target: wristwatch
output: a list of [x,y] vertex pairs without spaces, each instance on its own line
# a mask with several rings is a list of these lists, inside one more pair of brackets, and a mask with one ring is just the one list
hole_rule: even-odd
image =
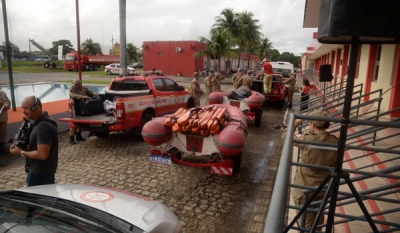
[[24,151],[21,151],[21,156],[23,157],[27,157],[24,155]]

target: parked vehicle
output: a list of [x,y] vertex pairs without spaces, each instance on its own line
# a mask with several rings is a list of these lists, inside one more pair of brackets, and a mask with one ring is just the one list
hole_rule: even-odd
[[[107,65],[111,63],[119,63],[120,59],[119,55],[105,55],[101,54],[93,55],[83,55],[82,53],[81,58],[82,70],[97,70],[103,65]],[[78,53],[74,51],[74,52],[67,53],[65,58],[64,65],[64,69],[68,70],[69,71],[78,71]]]
[[143,68],[143,64],[139,62],[136,62],[132,64],[131,67],[137,69],[142,69]]
[[[114,64],[110,64],[106,66],[105,66],[104,70],[108,75],[115,74],[121,74],[121,68],[119,63],[112,63]],[[127,73],[130,75],[135,73],[135,68],[129,67],[127,67]]]
[[77,109],[80,105],[76,105],[72,99],[69,104],[70,114],[69,118],[60,118],[59,121],[65,122],[69,122],[70,127],[76,127],[81,129],[99,137],[104,137],[113,131],[120,131],[131,130],[138,135],[141,135],[141,130],[144,124],[149,121],[154,117],[172,113],[181,108],[190,108],[194,106],[194,102],[189,90],[186,90],[183,86],[179,86],[175,81],[161,74],[150,72],[152,73],[130,76],[118,77],[113,79],[104,94],[99,94],[103,101],[111,102],[112,108],[107,112],[105,111],[98,114],[86,116],[79,115]]
[[150,198],[114,188],[103,187],[74,184],[58,184],[56,185],[47,185],[28,187],[5,191],[0,191],[0,232],[17,232],[21,233],[40,232],[130,232],[134,233],[149,232],[181,233],[182,229],[179,221],[175,214],[163,204]]
[[263,74],[258,74],[253,81],[252,91],[253,90],[263,94],[265,96],[265,100],[267,101],[274,102],[278,102],[282,107],[284,103],[284,98],[286,97],[287,93],[287,87],[283,82],[284,80],[282,75],[280,74],[273,74],[272,87],[272,94],[264,93],[263,84]]
[[281,74],[283,77],[287,78],[289,77],[289,73],[293,73],[294,71],[294,67],[292,63],[279,61],[277,62],[269,62],[271,63],[273,72],[277,74]]

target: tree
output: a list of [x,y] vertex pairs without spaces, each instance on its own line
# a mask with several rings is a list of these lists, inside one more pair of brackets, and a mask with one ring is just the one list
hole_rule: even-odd
[[53,41],[52,44],[52,48],[49,49],[50,52],[54,55],[58,55],[58,46],[61,45],[63,46],[63,55],[64,55],[70,52],[74,51],[74,49],[70,41],[71,40],[61,40],[57,41]]
[[271,61],[278,61],[280,58],[280,52],[278,50],[274,49],[273,49],[271,50],[270,50],[268,55]]
[[87,55],[91,55],[102,54],[101,46],[100,43],[96,42],[96,43],[90,38],[84,41],[81,46],[82,46],[81,53]]
[[127,56],[128,64],[130,64],[135,61],[137,62],[141,61],[142,55],[142,54],[139,48],[138,48],[131,43],[128,43],[127,46],[126,53],[127,51]]
[[279,60],[280,61],[282,61],[289,62],[296,66],[301,63],[301,58],[298,56],[296,56],[292,53],[286,52],[284,52],[280,55]]
[[200,42],[204,43],[207,47],[203,50],[198,51],[193,54],[193,57],[204,56],[206,56],[217,61],[216,67],[214,67],[214,70],[220,71],[220,58],[223,57],[232,57],[238,55],[238,51],[237,50],[230,47],[229,38],[228,32],[218,28],[212,28],[210,31],[210,39],[208,39],[204,37],[200,37]]
[[273,48],[272,43],[267,37],[263,39],[262,39],[259,45],[256,49],[256,54],[261,58],[259,59],[268,58],[266,57],[270,58],[270,52]]
[[[250,58],[250,53],[253,47],[257,46],[260,41],[261,36],[262,34],[260,31],[261,27],[262,26],[257,23],[259,23],[259,19],[254,19],[254,15],[250,12],[245,11],[240,14],[239,15],[240,22],[242,31],[243,31],[243,36],[241,45],[245,46],[247,49],[247,51]],[[250,59],[248,59],[248,67],[250,67]]]

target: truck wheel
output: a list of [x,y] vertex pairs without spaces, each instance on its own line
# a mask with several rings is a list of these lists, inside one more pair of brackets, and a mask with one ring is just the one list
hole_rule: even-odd
[[110,132],[109,131],[105,132],[97,132],[93,134],[99,138],[104,138],[108,136]]
[[256,127],[260,127],[262,118],[262,112],[260,109],[257,113],[256,111],[255,117],[254,124]]
[[141,135],[142,129],[144,125],[148,122],[152,120],[153,116],[154,117],[152,113],[145,113],[142,118],[140,127],[139,132],[136,132],[140,135]]
[[106,73],[109,75],[111,75],[111,71],[109,70],[108,69]]
[[49,68],[50,65],[48,63],[44,63],[44,67],[47,68]]
[[240,167],[242,155],[241,153],[240,155],[238,155],[232,158],[231,159],[233,163],[233,167],[232,172],[233,174],[237,174],[240,170]]
[[57,65],[54,63],[52,63],[51,66],[52,68],[56,68]]

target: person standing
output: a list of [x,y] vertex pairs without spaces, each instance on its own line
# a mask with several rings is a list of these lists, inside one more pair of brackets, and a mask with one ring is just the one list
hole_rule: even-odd
[[[71,99],[73,99],[75,107],[79,105],[82,100],[90,98],[94,96],[97,96],[97,94],[91,91],[87,88],[83,86],[82,87],[82,82],[80,79],[76,79],[73,84],[69,89],[69,95]],[[76,144],[75,139],[75,135],[77,141],[82,141],[87,140],[81,134],[81,129],[77,128],[72,128],[71,126],[69,134],[70,138],[69,143],[72,144]]]
[[[316,165],[329,167],[333,167],[336,165],[337,155],[337,150],[325,149],[318,148],[309,144],[305,144],[299,142],[292,145],[301,149],[301,156],[300,163]],[[330,143],[337,145],[338,143],[338,139],[325,130],[330,126],[329,121],[315,120],[313,121],[309,121],[309,125],[310,131],[301,135],[294,134],[293,136],[295,140]],[[301,166],[297,166],[296,173],[294,179],[294,184],[310,187],[318,187],[329,174],[329,170]],[[295,206],[303,206],[305,196],[303,189],[296,188],[292,188],[292,195]],[[305,227],[311,227],[316,217],[317,212],[308,212],[306,218]],[[315,110],[310,115],[315,116],[326,117],[327,115],[322,110]],[[320,192],[314,201],[321,201],[326,193]],[[304,120],[296,119],[294,129],[296,129]],[[318,225],[324,223],[324,215],[322,214],[318,220]],[[287,133],[285,130],[281,138],[285,138]],[[323,229],[319,228],[316,230],[320,231]],[[308,195],[311,197],[312,193]],[[320,208],[318,206],[313,208]]]
[[225,78],[221,75],[223,74],[217,73],[216,73],[212,81],[213,85],[213,92],[218,91],[222,90],[221,89],[220,83],[222,79],[223,79]]
[[234,91],[236,91],[238,88],[238,82],[239,80],[242,76],[241,70],[242,69],[238,68],[236,73],[234,74],[232,78],[232,82],[234,87]]
[[264,86],[264,93],[272,93],[272,84],[273,74],[272,65],[270,64],[270,60],[267,58],[266,58],[262,60],[263,66],[262,65],[262,70],[264,74],[263,84]]
[[293,74],[294,73],[290,73],[289,75],[289,79],[283,82],[288,85],[288,108],[292,108],[293,98],[294,93],[295,89],[296,79]]
[[194,72],[193,77],[193,79],[191,83],[191,94],[194,100],[194,107],[196,107],[200,106],[200,99],[202,94],[202,90],[198,81],[199,79],[199,74],[198,72]]
[[55,184],[55,175],[58,164],[58,136],[57,123],[49,116],[47,112],[43,112],[41,100],[34,96],[30,96],[23,99],[21,106],[25,119],[28,120],[33,121],[33,125],[26,151],[14,144],[11,145],[10,152],[14,155],[22,156],[26,158],[25,171],[27,172],[27,176],[26,180],[27,186],[31,186],[49,184]]
[[8,115],[8,111],[10,108],[10,101],[5,92],[2,91],[2,88],[0,84],[0,153],[4,153],[5,151],[4,144],[5,146],[6,139],[7,127]]
[[251,91],[251,87],[253,86],[253,81],[250,75],[252,74],[252,71],[250,70],[248,70],[246,74],[247,75],[242,76],[241,81],[241,85],[243,86],[247,86]]
[[300,94],[301,92],[301,101],[300,110],[303,111],[308,109],[308,104],[310,89],[310,84],[308,80],[306,79],[303,80],[303,84],[299,89]]
[[213,78],[214,76],[211,72],[204,81],[206,98],[206,106],[208,103],[209,94],[213,92]]

